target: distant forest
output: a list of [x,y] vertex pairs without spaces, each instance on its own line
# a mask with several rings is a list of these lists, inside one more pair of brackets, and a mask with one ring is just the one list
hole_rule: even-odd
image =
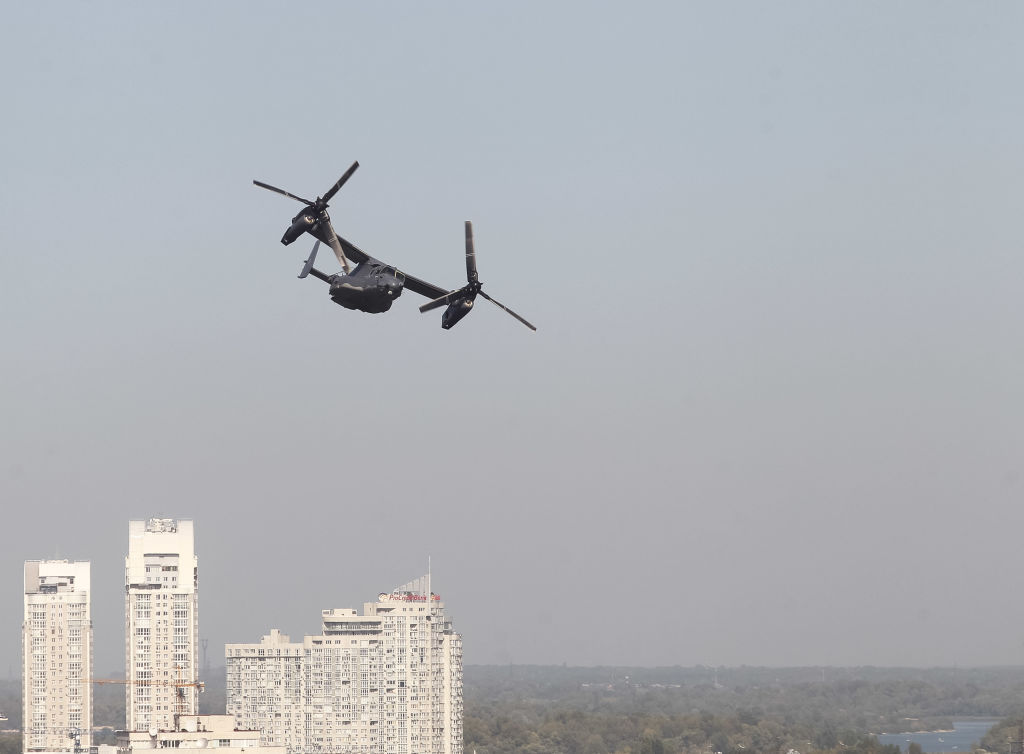
[[953,718],[990,717],[1005,720],[982,742],[989,750],[1006,754],[1008,737],[1017,738],[1014,718],[1019,722],[1024,703],[1024,667],[968,669],[848,668],[682,668],[587,668],[524,666],[470,666],[465,669],[465,712],[464,733],[466,754],[506,754],[514,751],[535,754],[773,754],[830,752],[896,754],[897,748],[880,746],[874,736],[879,733],[951,729]]
[[[950,729],[954,718],[989,717],[1001,720],[980,744],[989,751],[1006,754],[1009,740],[1018,739],[1024,704],[1024,667],[911,669],[907,668],[757,668],[668,667],[662,668],[515,666],[466,666],[464,736],[466,754],[695,754],[786,754],[791,749],[804,754],[897,754],[897,748],[880,746],[874,736],[880,733]],[[99,739],[113,741],[112,731],[124,726],[124,688],[105,685],[94,688],[95,725],[111,729]],[[10,719],[0,727],[21,728],[21,681],[0,681],[0,708]],[[223,669],[212,671],[200,700],[203,713],[223,713],[225,706]],[[20,734],[0,734],[0,754],[19,754]]]

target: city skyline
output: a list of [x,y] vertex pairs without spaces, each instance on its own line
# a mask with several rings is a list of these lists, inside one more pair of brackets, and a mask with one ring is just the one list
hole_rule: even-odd
[[[344,744],[346,750],[398,754],[424,750],[433,754],[462,754],[462,640],[433,590],[430,570],[422,577],[378,594],[375,602],[364,602],[364,612],[333,607],[321,610],[322,634],[293,644],[275,628],[257,644],[233,643],[224,646],[227,699],[226,718],[235,724],[208,721],[218,732],[217,746],[245,745],[243,731],[255,732],[260,739],[250,743],[276,752],[331,751]],[[196,552],[193,519],[151,518],[128,521],[128,548],[124,561],[125,745],[152,748],[154,736],[163,736],[160,745],[175,746],[189,736],[200,736],[208,719],[199,717],[198,694],[199,601],[199,558]],[[23,675],[24,752],[69,752],[91,747],[93,682],[90,561],[27,561],[24,566]]]
[[[172,667],[182,662],[186,677],[199,680],[205,663],[210,668],[224,669],[223,654],[214,652],[215,662],[201,656],[201,630],[198,619],[193,619],[198,613],[198,551],[195,545],[195,519],[161,516],[129,519],[126,554],[121,560],[124,566],[121,590],[110,584],[100,584],[100,591],[109,594],[118,590],[123,596],[122,612],[124,627],[118,635],[100,639],[109,655],[114,642],[121,646],[125,679],[129,681],[172,679]],[[188,599],[188,615],[180,618],[188,624],[188,641],[177,652],[173,647],[165,658],[153,642],[145,642],[146,669],[134,666],[135,655],[142,650],[137,644],[136,632],[150,628],[137,626],[138,598],[145,597],[148,603],[148,620],[156,621],[165,608],[153,602],[167,591],[168,635],[173,627],[179,635],[182,628],[169,625],[178,617],[170,613],[181,606],[171,600],[173,592],[195,595],[196,600]],[[70,561],[66,558],[46,561],[25,561],[35,563],[53,564],[44,568],[45,573],[86,568],[86,577],[79,579],[79,593],[93,594],[93,582],[89,577],[94,560]],[[136,725],[128,723],[127,730],[146,730],[149,726],[149,718]],[[132,699],[136,687],[126,684],[126,700]],[[426,558],[428,571],[422,580],[425,585],[430,581],[430,558]],[[239,636],[220,645],[244,643],[244,637]],[[281,626],[294,622],[293,617],[282,615]],[[105,678],[111,673],[104,671],[97,675],[82,677]],[[90,627],[90,658],[95,640]],[[368,604],[369,600],[347,600],[347,603]],[[155,686],[149,693],[169,694]],[[127,701],[125,714],[132,715],[132,705]],[[196,711],[180,711],[179,714],[195,715]],[[181,571],[180,563],[188,564],[187,571]],[[383,592],[371,590],[372,594],[380,596]],[[109,622],[112,617],[107,613],[104,617]],[[90,609],[88,621],[93,622]]]

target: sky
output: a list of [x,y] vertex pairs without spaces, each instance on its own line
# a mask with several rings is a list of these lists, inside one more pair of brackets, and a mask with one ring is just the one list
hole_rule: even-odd
[[[0,28],[0,349],[0,677],[19,676],[23,561],[58,557],[91,561],[97,675],[122,672],[124,560],[130,519],[193,518],[200,572],[200,631],[216,668],[226,642],[254,642],[275,627],[295,637],[319,632],[320,609],[361,605],[428,570],[463,638],[466,664],[675,665],[987,665],[1024,663],[1024,604],[1018,599],[1024,520],[1024,262],[1020,206],[1024,190],[1024,7],[1014,2],[712,2],[328,3],[15,3]],[[446,288],[464,281],[463,221],[472,220],[484,290],[539,326],[535,334],[486,302],[449,332],[410,290],[384,315],[338,308],[320,281],[295,279],[313,242],[278,243],[299,204],[252,185],[255,178],[310,198],[326,191],[355,159],[361,167],[330,204],[337,232],[375,256]]]

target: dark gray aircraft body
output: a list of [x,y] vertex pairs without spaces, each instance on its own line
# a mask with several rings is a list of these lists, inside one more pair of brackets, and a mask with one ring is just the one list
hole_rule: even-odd
[[299,277],[303,278],[310,274],[330,285],[330,298],[345,308],[372,313],[379,313],[389,310],[405,287],[430,299],[448,294],[448,290],[432,284],[398,270],[393,266],[372,257],[343,238],[337,237],[346,257],[358,264],[350,273],[327,274],[313,267],[320,242],[319,238]]
[[[449,330],[472,309],[477,295],[484,297],[531,329],[537,330],[532,324],[482,291],[477,269],[471,223],[465,222],[467,283],[462,289],[451,290],[437,286],[398,270],[393,266],[376,259],[336,234],[327,211],[328,202],[347,181],[360,165],[355,161],[326,194],[312,202],[271,185],[254,180],[254,184],[308,205],[294,217],[280,240],[288,246],[304,233],[312,235],[317,241],[299,277],[303,278],[310,274],[329,284],[331,300],[345,308],[372,313],[387,312],[405,287],[432,300],[419,308],[423,312],[442,306],[447,306],[442,315],[442,327]],[[344,269],[343,273],[329,275],[313,267],[320,242],[331,247]],[[347,260],[355,261],[356,267],[351,270]]]

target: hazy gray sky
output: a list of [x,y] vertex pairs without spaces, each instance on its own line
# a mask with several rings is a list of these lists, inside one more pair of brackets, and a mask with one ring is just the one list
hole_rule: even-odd
[[[159,515],[195,519],[200,570],[200,626],[217,666],[226,642],[254,641],[274,626],[297,636],[318,630],[320,609],[355,606],[424,572],[432,557],[435,585],[464,635],[466,663],[877,665],[1022,664],[1020,588],[1024,433],[1024,262],[1020,206],[1024,190],[1024,6],[1014,2],[813,2],[761,3],[177,3],[12,4],[0,29],[0,240],[0,406],[0,674],[19,673],[22,561],[56,556],[92,560],[98,675],[119,671],[123,660],[123,568],[129,519]],[[331,204],[337,230],[371,253],[443,286],[463,281],[463,221],[472,219],[485,289],[539,326],[534,334],[486,303],[449,333],[410,291],[384,316],[345,311],[330,302],[322,282],[295,278],[312,243],[278,243],[298,204],[252,186],[254,177],[311,197],[324,192],[354,159],[363,165]]]

